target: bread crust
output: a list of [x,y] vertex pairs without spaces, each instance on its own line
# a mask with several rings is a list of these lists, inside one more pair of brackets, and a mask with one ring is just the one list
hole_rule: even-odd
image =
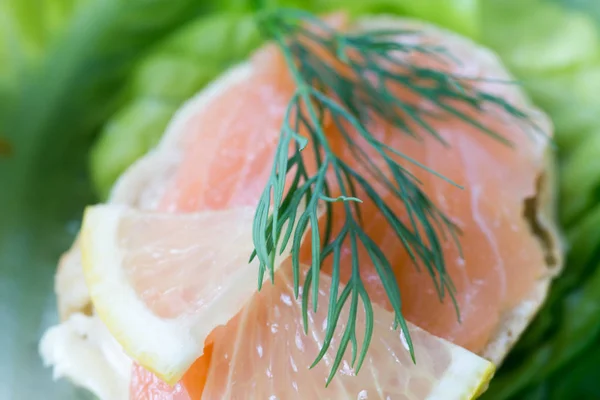
[[[562,243],[556,223],[554,162],[548,144],[544,142],[545,163],[546,167],[540,176],[537,191],[529,201],[534,205],[534,212],[528,216],[532,230],[547,253],[545,271],[524,301],[503,316],[497,330],[480,355],[499,365],[544,302],[552,280],[562,269]],[[117,182],[110,197],[109,203],[125,204],[142,209],[155,209],[165,189],[165,184],[177,166],[183,151],[181,140],[188,118],[222,89],[242,80],[251,72],[251,64],[245,63],[231,69],[184,105],[174,117],[160,143],[156,148],[132,165]],[[426,23],[395,17],[379,16],[358,19],[353,27],[359,30],[373,28],[397,28],[400,23],[403,28],[414,27],[453,41],[453,46],[461,46],[472,52],[477,52],[479,69],[500,78],[512,79],[494,53],[461,36]],[[60,260],[56,278],[56,290],[61,318],[65,319],[74,312],[91,309],[91,305],[81,270],[81,264],[76,262],[79,252],[77,240],[71,249]],[[525,94],[515,86],[508,94],[510,100],[529,109],[550,130],[550,123],[546,116],[530,104]]]

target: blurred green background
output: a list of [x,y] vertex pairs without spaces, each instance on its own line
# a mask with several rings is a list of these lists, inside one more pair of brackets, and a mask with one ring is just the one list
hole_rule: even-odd
[[599,371],[600,361],[600,242],[600,18],[599,0],[212,0],[0,0],[0,352],[0,399],[81,399],[85,395],[64,381],[53,383],[50,370],[43,368],[36,347],[43,331],[57,320],[52,282],[58,256],[69,246],[78,228],[84,204],[105,199],[118,174],[157,142],[174,110],[224,69],[247,56],[260,42],[251,13],[260,8],[279,5],[298,6],[319,12],[344,7],[354,14],[384,12],[420,17],[469,36],[496,51],[539,105],[549,112],[556,124],[560,177],[560,217],[569,243],[568,268],[552,289],[549,300],[496,377],[484,399],[600,399]]

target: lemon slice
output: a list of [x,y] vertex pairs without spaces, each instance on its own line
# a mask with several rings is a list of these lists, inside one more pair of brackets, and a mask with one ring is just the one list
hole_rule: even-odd
[[[373,303],[372,336],[364,363],[359,371],[354,370],[351,344],[347,347],[337,372],[329,386],[325,385],[349,319],[349,302],[342,309],[330,347],[322,360],[310,369],[324,342],[331,283],[331,278],[322,272],[319,283],[319,306],[316,313],[309,304],[308,332],[304,335],[302,317],[302,299],[294,297],[293,273],[287,260],[275,275],[275,285],[271,285],[255,295],[242,311],[215,335],[207,370],[206,383],[202,390],[202,398],[206,400],[248,398],[249,393],[256,399],[271,398],[291,400],[316,399],[364,399],[463,400],[476,398],[486,387],[494,372],[494,366],[488,361],[462,348],[435,336],[412,324],[408,324],[415,352],[416,364],[411,358],[405,337],[398,330],[392,329],[395,315]],[[356,321],[356,338],[359,352],[367,323],[363,309],[359,306]]]
[[[96,312],[127,354],[168,383],[175,383],[203,352],[205,338],[215,327],[225,324],[238,312],[258,289],[258,261],[247,262],[253,250],[252,231],[254,208],[243,208],[180,215],[138,211],[124,206],[103,205],[88,208],[85,213],[82,231],[82,255],[84,274]],[[275,262],[276,267],[286,255],[285,251]]]

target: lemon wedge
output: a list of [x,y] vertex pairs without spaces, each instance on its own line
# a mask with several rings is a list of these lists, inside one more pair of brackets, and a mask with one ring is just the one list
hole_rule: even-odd
[[[252,231],[254,209],[246,208],[177,215],[173,214],[139,211],[128,207],[113,205],[88,207],[85,213],[82,231],[82,257],[84,274],[96,312],[128,355],[168,383],[175,383],[203,352],[205,338],[215,327],[225,324],[238,312],[258,289],[258,263],[256,259],[249,264],[248,259],[253,250]],[[285,253],[276,259],[275,266],[279,264]]]

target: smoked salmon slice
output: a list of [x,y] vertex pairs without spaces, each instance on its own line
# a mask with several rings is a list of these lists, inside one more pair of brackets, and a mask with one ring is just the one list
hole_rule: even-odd
[[[546,186],[552,184],[548,172],[548,137],[553,132],[548,119],[530,104],[518,87],[505,83],[511,79],[492,54],[455,35],[418,22],[374,17],[359,23],[351,29],[394,28],[418,29],[421,33],[416,40],[445,46],[459,62],[443,62],[423,54],[405,56],[414,64],[435,65],[441,70],[472,78],[473,87],[492,93],[525,110],[545,135],[528,135],[518,121],[494,108],[478,111],[464,110],[470,117],[498,132],[514,145],[509,146],[487,136],[457,116],[433,114],[428,121],[441,135],[446,143],[442,143],[413,127],[420,139],[416,140],[388,122],[374,118],[368,128],[379,140],[410,155],[414,160],[440,173],[465,189],[460,189],[405,160],[400,162],[422,183],[425,192],[461,231],[462,253],[449,240],[444,243],[446,265],[455,285],[460,321],[451,301],[441,301],[429,274],[415,267],[375,204],[366,199],[361,206],[366,232],[377,242],[393,265],[402,296],[402,309],[408,320],[427,331],[474,352],[499,361],[524,328],[544,297],[546,288],[558,262],[553,249],[557,239],[549,211],[536,202],[548,198]],[[170,152],[169,172],[161,181],[161,194],[154,206],[163,211],[182,213],[256,205],[269,175],[284,113],[295,87],[281,56],[273,46],[266,46],[255,54],[249,63],[236,68],[184,107],[173,123],[158,151]],[[390,310],[386,293],[368,256],[360,253],[361,272],[372,300],[379,306]],[[141,400],[140,388],[161,386],[149,373],[137,365],[133,371],[132,390]],[[337,154],[343,159],[353,163],[353,156],[342,141],[335,125],[330,121],[324,126]],[[214,368],[227,354],[216,352],[211,346],[190,372]],[[404,206],[382,185],[378,191],[400,216]],[[398,89],[397,95],[421,107],[433,107],[415,94]],[[197,391],[200,384],[191,384],[187,375],[175,391]],[[342,252],[342,265],[350,265],[350,254]],[[342,282],[350,277],[349,267],[341,270]],[[310,249],[305,245],[304,262],[310,262]],[[173,392],[173,388],[163,388],[160,399]],[[340,229],[342,221],[334,221],[334,231]],[[375,153],[369,155],[376,163],[381,161]],[[330,265],[325,265],[323,273],[331,273]],[[334,187],[332,196],[340,195],[339,189]],[[352,164],[361,172],[362,165]],[[310,159],[310,148],[304,154]],[[207,387],[217,384],[209,381]]]

